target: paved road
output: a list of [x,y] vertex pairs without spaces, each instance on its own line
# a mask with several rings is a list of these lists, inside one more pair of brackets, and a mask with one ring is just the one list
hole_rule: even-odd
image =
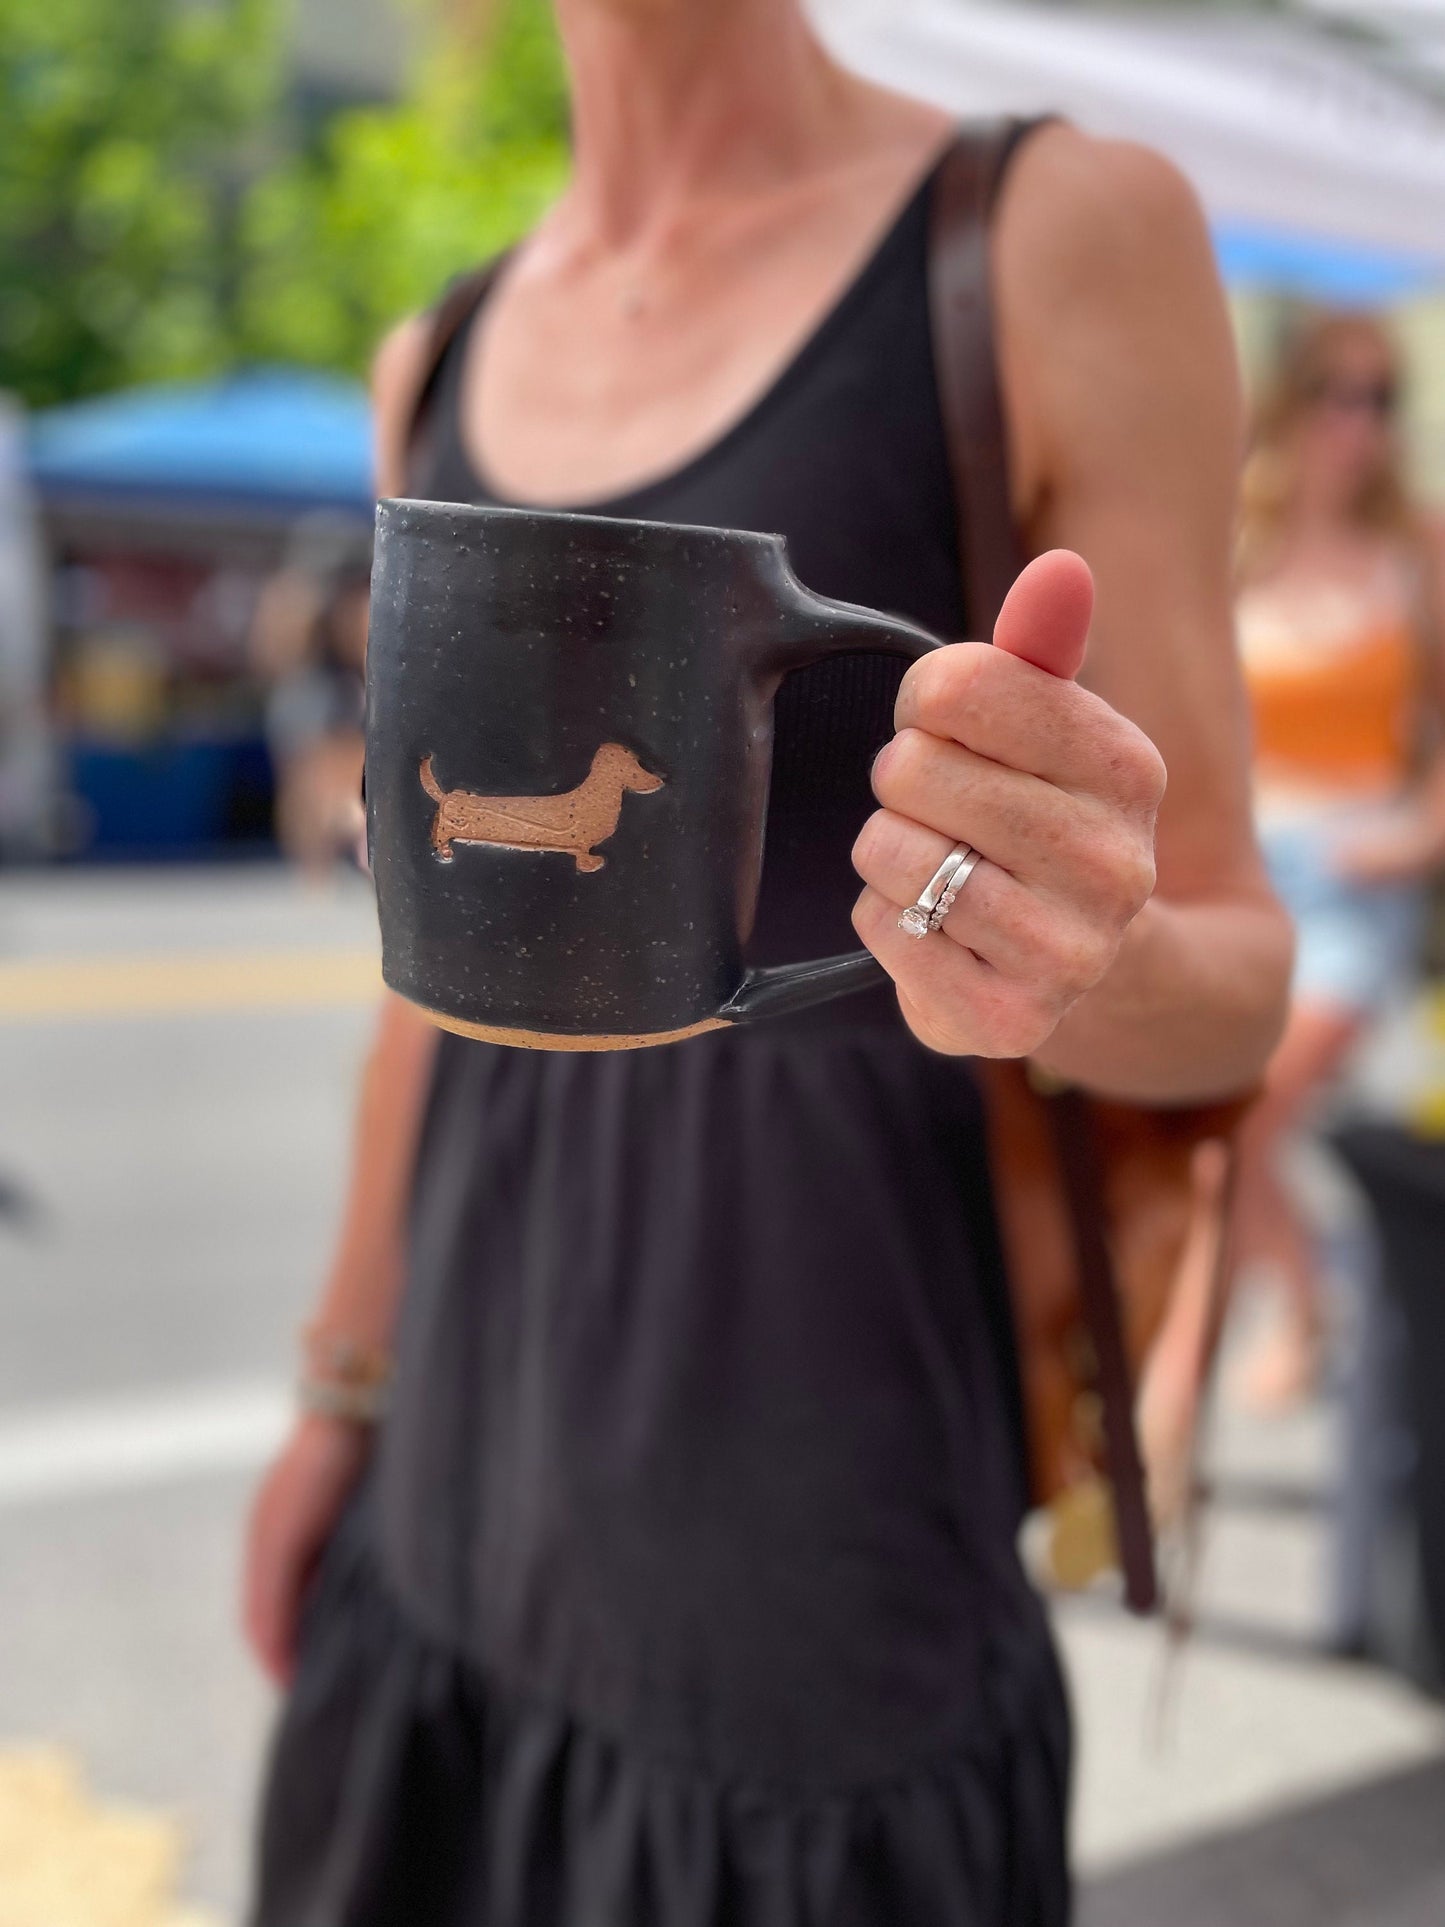
[[[239,1917],[250,1794],[270,1708],[235,1639],[232,1611],[239,1520],[253,1472],[284,1419],[286,1365],[333,1219],[349,1101],[375,977],[370,906],[359,884],[321,895],[270,869],[0,879],[0,1753],[40,1739],[72,1748],[100,1794],[181,1815],[192,1842],[185,1887],[227,1923]],[[1209,1565],[1204,1629],[1181,1668],[1163,1741],[1158,1736],[1159,1638],[1092,1600],[1060,1613],[1083,1736],[1076,1832],[1091,1927],[1419,1927],[1445,1919],[1445,1737],[1438,1714],[1380,1675],[1319,1660],[1310,1651],[1323,1538],[1318,1501],[1331,1450],[1326,1414],[1284,1427],[1226,1426],[1217,1457],[1224,1488]]]

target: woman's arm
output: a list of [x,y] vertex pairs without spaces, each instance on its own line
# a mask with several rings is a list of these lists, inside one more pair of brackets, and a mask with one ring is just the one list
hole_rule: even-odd
[[[900,703],[900,736],[883,756],[874,786],[884,807],[860,844],[860,870],[886,903],[863,901],[858,925],[898,980],[904,1009],[921,1036],[942,1048],[1032,1056],[1049,1070],[1099,1091],[1147,1101],[1209,1096],[1244,1088],[1259,1076],[1283,1020],[1290,953],[1289,929],[1264,877],[1249,817],[1247,716],[1233,644],[1229,566],[1242,419],[1233,350],[1204,225],[1190,190],[1166,163],[1144,150],[1091,140],[1063,126],[1036,135],[1015,164],[998,217],[993,262],[1016,507],[1036,546],[1077,550],[1092,571],[1097,601],[1069,610],[1057,557],[1035,564],[1005,609],[991,663],[969,664],[969,645],[911,669]],[[1005,879],[980,868],[965,886],[947,931],[982,970],[891,931],[889,911],[917,893],[920,846],[907,877],[897,862],[898,816],[977,844]],[[1168,787],[1150,797],[1149,743],[1162,755]],[[1087,627],[1083,688],[1068,683]],[[1151,897],[1144,863],[1151,829],[1157,882]],[[1009,716],[1003,732],[981,719]]]
[[1282,1022],[1290,952],[1288,926],[1266,883],[1250,819],[1248,714],[1234,644],[1231,565],[1243,420],[1233,343],[1205,225],[1189,185],[1154,153],[1057,129],[1022,156],[1014,210],[1000,224],[998,274],[1007,391],[1019,426],[1015,473],[1038,546],[1067,545],[1087,557],[1098,597],[1083,680],[1152,739],[1169,771],[1156,832],[1157,888],[1103,981],[1075,1005],[1038,1057],[1047,1067],[1092,1086],[1147,1099],[1238,1090],[1259,1076]]
[[[435,1046],[435,1029],[397,997],[386,995],[362,1081],[349,1185],[341,1231],[314,1320],[317,1329],[368,1354],[387,1352],[404,1283],[403,1233],[416,1145]],[[248,1640],[265,1670],[280,1684],[290,1676],[300,1605],[314,1565],[368,1458],[370,1429],[347,1419],[306,1412],[300,1417],[261,1485],[249,1521],[244,1571],[243,1617]]]
[[[389,1345],[402,1284],[404,1226],[416,1145],[436,1044],[436,1029],[399,997],[386,993],[362,1077],[354,1135],[350,1179],[336,1249],[316,1311],[315,1324],[369,1349],[384,1350]],[[376,431],[376,478],[381,496],[403,489],[412,404],[426,339],[425,322],[413,317],[388,335],[375,358],[372,385]]]
[[[404,1231],[416,1149],[436,1047],[436,1029],[404,1002],[388,992],[383,999],[361,1082],[347,1194],[337,1243],[312,1322],[318,1331],[367,1355],[388,1352],[405,1279]],[[312,1413],[301,1416],[263,1482],[251,1511],[245,1561],[243,1615],[248,1638],[261,1664],[280,1683],[290,1675],[299,1605],[314,1564],[365,1463],[370,1443],[368,1429],[349,1420]],[[383,494],[400,488],[403,474],[405,431],[424,335],[414,321],[392,335],[377,358],[374,386],[378,427],[378,481]]]
[[437,1030],[410,1005],[391,993],[385,993],[362,1077],[354,1133],[348,1188],[335,1250],[315,1312],[315,1326],[348,1339],[369,1352],[389,1350],[404,1277],[404,1233],[415,1155],[436,1046]]
[[[388,992],[383,999],[362,1079],[354,1135],[349,1184],[336,1249],[316,1311],[315,1323],[368,1349],[388,1348],[403,1280],[403,1236],[415,1151],[436,1045],[437,1030],[404,1001]],[[376,439],[375,464],[378,494],[384,496],[403,491],[413,402],[426,342],[426,323],[419,317],[406,320],[385,338],[374,361],[372,383]]]

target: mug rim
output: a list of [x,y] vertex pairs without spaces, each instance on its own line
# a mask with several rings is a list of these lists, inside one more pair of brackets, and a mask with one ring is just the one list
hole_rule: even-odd
[[378,517],[383,509],[398,508],[448,512],[476,518],[500,518],[555,524],[595,526],[627,531],[642,529],[662,534],[704,536],[726,541],[752,543],[783,552],[787,546],[783,534],[715,525],[682,523],[639,517],[626,517],[522,505],[500,505],[445,501],[405,496],[379,497],[375,505]]

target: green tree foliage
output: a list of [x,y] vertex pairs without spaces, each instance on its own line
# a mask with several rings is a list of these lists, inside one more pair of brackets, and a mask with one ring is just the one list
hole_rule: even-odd
[[0,383],[38,404],[126,383],[213,368],[234,348],[228,313],[240,268],[236,201],[249,145],[273,112],[277,77],[274,0],[178,5],[172,0],[0,0]]
[[532,223],[560,186],[566,170],[566,94],[548,0],[504,0],[484,34],[466,42],[436,26],[421,54],[407,97],[398,105],[344,111],[330,122],[316,148],[256,184],[246,207],[247,272],[240,315],[244,339],[253,353],[328,366],[363,366],[382,330],[396,317],[432,301],[450,276],[504,246]]
[[504,245],[534,220],[565,175],[567,108],[548,0],[493,0],[482,32],[458,33],[454,18],[476,10],[420,0],[419,59],[398,103],[343,109],[305,139],[287,105],[283,59],[286,0],[0,0],[0,383],[37,405],[138,382],[202,374],[249,359],[282,359],[360,371],[386,324],[432,298],[450,275]]

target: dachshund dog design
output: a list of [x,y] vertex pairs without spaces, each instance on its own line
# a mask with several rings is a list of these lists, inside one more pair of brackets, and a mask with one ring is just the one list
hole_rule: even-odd
[[573,790],[548,796],[496,797],[460,790],[443,790],[435,778],[432,755],[422,761],[419,774],[422,787],[437,805],[431,831],[432,848],[440,861],[451,862],[455,843],[483,844],[509,849],[557,852],[573,855],[578,872],[596,872],[606,861],[594,848],[616,833],[624,792],[651,793],[663,787],[665,779],[644,769],[633,753],[617,743],[603,743],[595,753],[587,780]]

